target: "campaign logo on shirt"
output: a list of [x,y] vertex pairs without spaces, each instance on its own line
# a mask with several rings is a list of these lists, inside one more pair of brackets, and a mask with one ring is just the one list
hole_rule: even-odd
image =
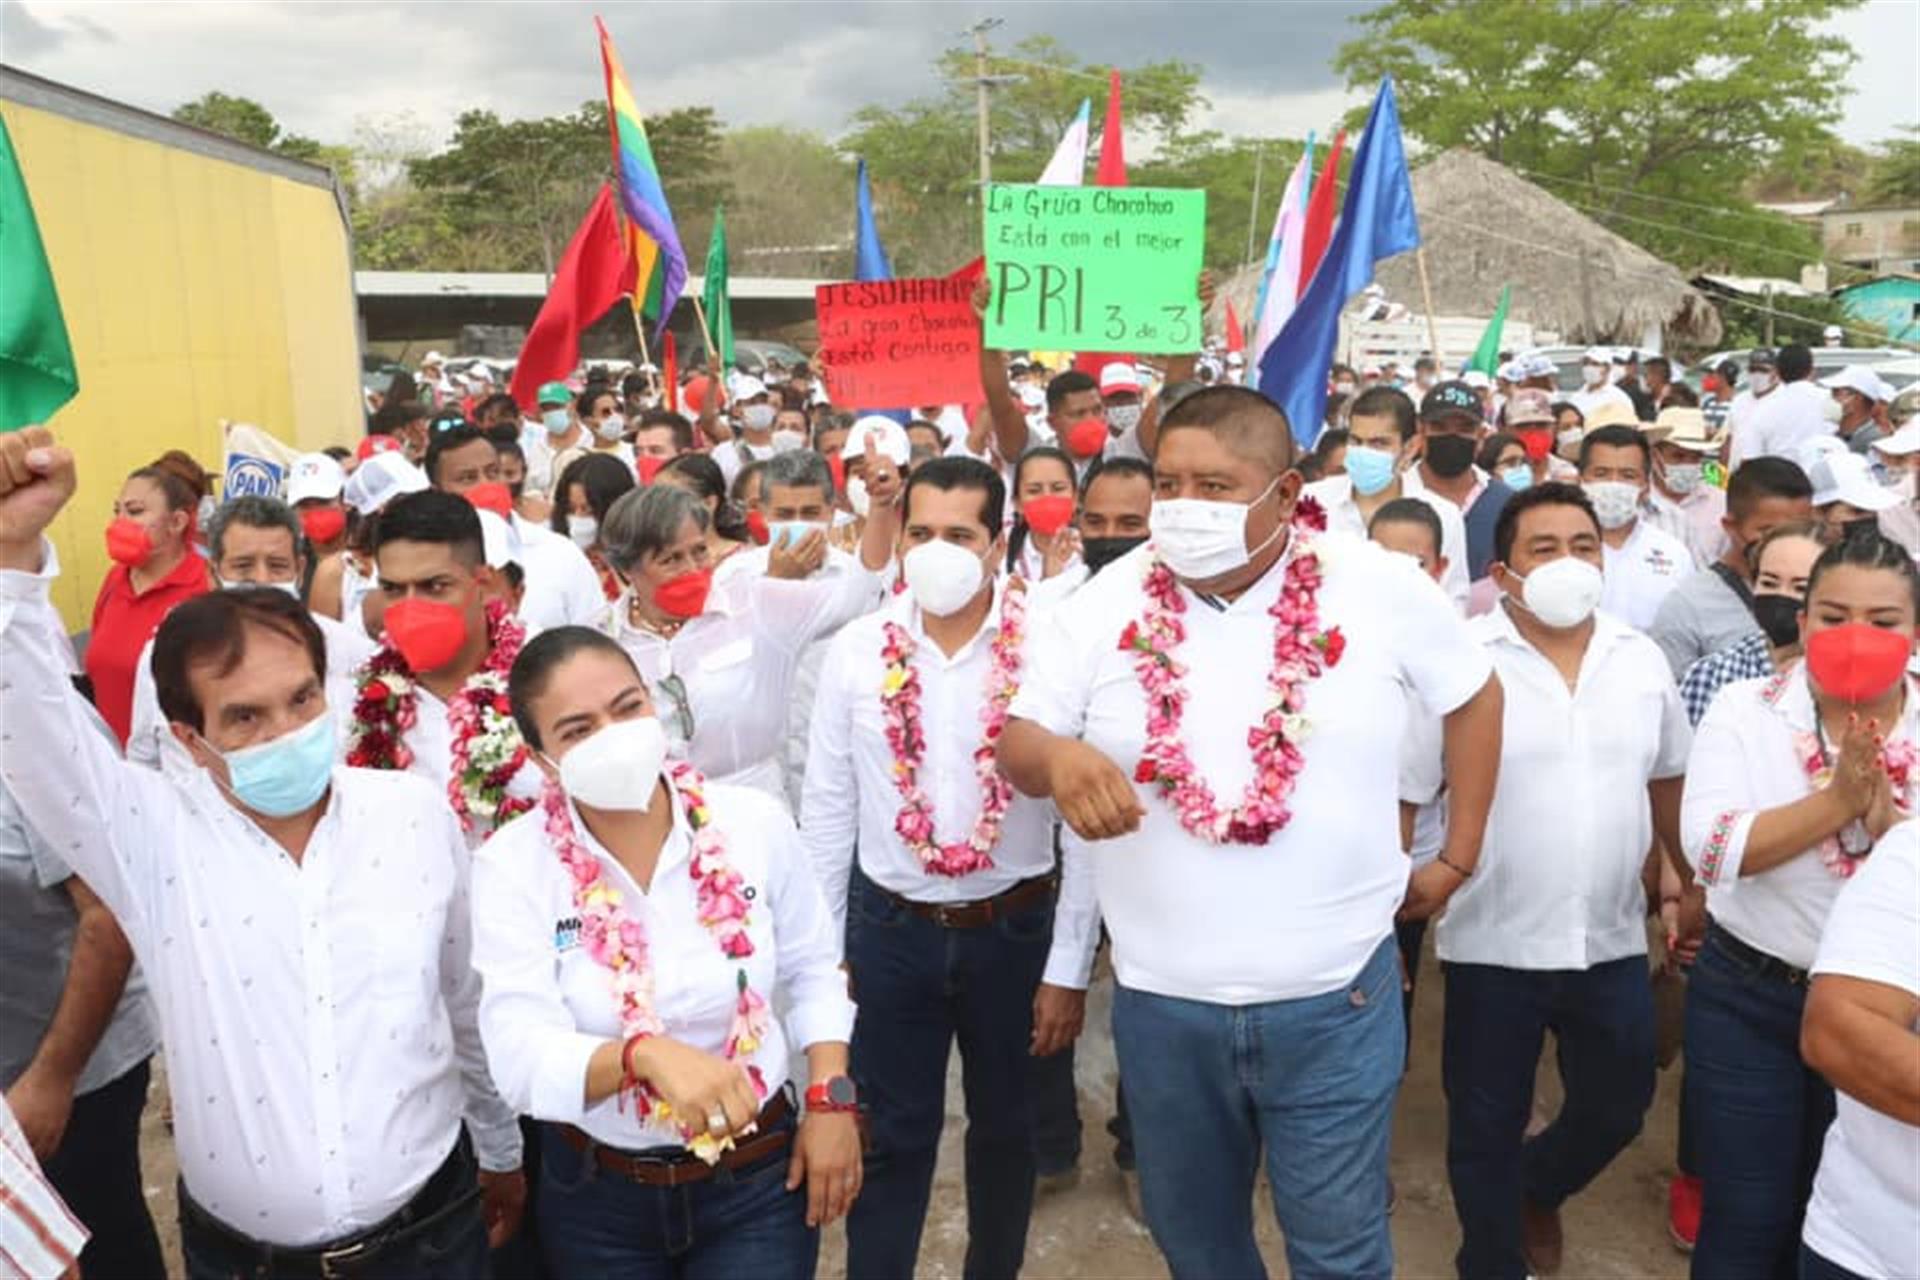
[[1644,562],[1653,573],[1660,576],[1673,576],[1679,571],[1679,563],[1662,549],[1657,547],[1649,550],[1646,554]]
[[571,916],[557,920],[554,929],[555,948],[557,952],[563,952],[578,948],[581,944],[582,923],[579,917]]

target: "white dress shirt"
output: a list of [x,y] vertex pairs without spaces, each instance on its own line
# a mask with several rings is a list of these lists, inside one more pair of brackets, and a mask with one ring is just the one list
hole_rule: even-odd
[[1834,434],[1835,424],[1826,417],[1832,394],[1810,379],[1781,384],[1772,393],[1752,403],[1743,414],[1737,397],[1733,410],[1737,416],[1729,448],[1731,469],[1750,458],[1765,456],[1792,457],[1797,446],[1808,439]]
[[515,514],[512,523],[521,540],[521,564],[525,577],[525,592],[517,612],[532,634],[563,625],[597,627],[605,612],[606,598],[597,573],[583,552],[571,540]]
[[737,435],[733,438],[715,445],[709,455],[721,469],[724,481],[730,491],[741,470],[751,462],[769,460],[775,455],[776,449],[771,443],[764,445],[755,445],[746,441],[743,436]]
[[524,427],[521,434],[522,449],[527,464],[525,491],[547,496],[557,502],[563,501],[565,496],[552,493],[562,474],[554,465],[557,459],[567,455],[574,455],[591,444],[592,434],[583,428],[574,444],[557,450],[553,441],[564,436],[556,437],[545,430],[543,423],[535,422]]
[[174,1105],[179,1169],[194,1200],[226,1224],[252,1238],[294,1248],[337,1239],[379,1223],[415,1194],[453,1149],[464,1105],[483,1169],[509,1169],[520,1163],[519,1129],[489,1077],[476,1021],[480,988],[468,955],[467,859],[442,795],[406,776],[336,767],[322,814],[298,863],[235,808],[177,744],[168,748],[159,773],[127,764],[93,729],[65,680],[62,624],[47,600],[53,570],[50,544],[43,573],[0,572],[0,774],[36,827],[116,915],[147,977],[159,1015]]
[[1649,485],[1647,510],[1641,519],[1684,543],[1698,568],[1717,562],[1728,546],[1729,539],[1721,522],[1726,513],[1726,491],[1704,482],[1678,500],[1666,496],[1654,485]]
[[[355,689],[355,673],[378,649],[356,617],[352,626],[316,612],[310,615],[323,635],[327,668],[324,689],[329,713],[335,717],[342,742],[345,738],[351,721]],[[126,745],[126,758],[149,768],[158,768],[165,742],[172,736],[160,707],[152,671],[153,639],[149,639],[137,663],[132,703],[131,729]]]
[[1436,950],[1442,960],[1526,970],[1580,970],[1646,952],[1646,898],[1640,874],[1653,838],[1648,782],[1684,774],[1690,737],[1688,721],[1663,655],[1650,640],[1603,612],[1598,614],[1572,691],[1551,661],[1522,636],[1503,606],[1470,623],[1489,653],[1505,694],[1500,774],[1475,874],[1454,893],[1436,927]]
[[1405,689],[1406,719],[1399,761],[1399,800],[1416,807],[1411,842],[1407,850],[1413,870],[1436,860],[1444,847],[1447,825],[1445,786],[1443,718],[1428,710],[1420,698],[1412,689]]
[[[1824,1258],[1857,1276],[1920,1277],[1920,1129],[1872,1108],[1843,1091],[1836,1091],[1837,1114],[1827,1133],[1805,1219],[1804,1242]],[[1888,831],[1835,902],[1812,971],[1876,982],[1920,997],[1920,824],[1910,820]]]
[[[794,675],[805,648],[876,605],[883,591],[879,579],[850,557],[846,571],[798,580],[774,579],[748,568],[716,576],[703,613],[685,624],[670,640],[631,623],[629,592],[603,610],[607,631],[633,659],[652,693],[658,715],[687,758],[712,780],[755,787],[785,803],[783,740],[791,708]],[[693,722],[691,741],[684,739],[685,719],[676,711],[677,697],[658,688],[663,680],[678,675]]]
[[[1291,799],[1293,820],[1262,847],[1208,844],[1186,832],[1155,786],[1134,785],[1146,815],[1138,833],[1089,845],[1100,913],[1110,930],[1118,981],[1135,990],[1220,1004],[1244,1005],[1318,995],[1349,983],[1390,933],[1410,872],[1398,838],[1398,769],[1408,687],[1439,716],[1453,712],[1486,684],[1491,664],[1442,591],[1408,559],[1361,540],[1329,534],[1318,539],[1325,577],[1319,596],[1321,625],[1340,629],[1347,645],[1339,663],[1307,686],[1305,711],[1313,730],[1302,746],[1305,764]],[[1145,611],[1150,544],[1107,567],[1074,596],[1055,624],[1035,632],[1031,667],[1012,712],[1058,734],[1081,737],[1131,775],[1145,745],[1146,715],[1143,691],[1118,637]],[[1255,767],[1245,738],[1266,704],[1275,622],[1268,612],[1284,583],[1286,557],[1231,604],[1182,591],[1187,638],[1177,657],[1188,670],[1184,739],[1195,765],[1224,805],[1237,803]]]
[[[921,684],[919,715],[926,750],[916,778],[934,817],[936,842],[965,840],[978,817],[983,799],[972,756],[982,743],[982,712],[1006,580],[1001,578],[983,628],[951,657],[927,636],[910,593],[845,627],[832,644],[816,697],[804,787],[801,827],[805,846],[838,928],[844,928],[851,871],[856,855],[862,872],[876,885],[907,900],[929,903],[970,902],[991,898],[1027,880],[1053,870],[1052,805],[1016,793],[1005,815],[990,868],[957,877],[930,873],[894,830],[902,802],[894,780],[894,756],[886,737],[880,694],[886,668],[881,656],[885,623],[901,624],[917,643],[911,662]],[[1052,944],[1042,980],[1051,985],[1082,988],[1098,935],[1086,929],[1090,888],[1072,863],[1064,866]],[[1038,620],[1029,607],[1022,664],[1031,664]],[[1022,686],[1034,678],[1030,666],[1023,665]]]
[[[405,771],[428,781],[451,815],[449,786],[452,768],[452,732],[447,704],[416,680],[413,687],[416,715],[415,723],[403,732],[402,740],[412,756]],[[527,758],[509,781],[505,794],[511,798],[538,800],[545,777],[532,759]],[[475,816],[473,830],[464,832],[465,842],[470,849],[479,847],[491,833],[491,820]],[[349,743],[345,734],[340,739],[343,758]]]
[[[1465,614],[1469,593],[1469,555],[1463,515],[1459,506],[1443,496],[1426,491],[1416,479],[1409,483],[1409,473],[1401,475],[1402,495],[1424,502],[1439,515],[1442,532],[1441,553],[1449,563],[1440,585],[1459,613]],[[1304,492],[1318,501],[1327,512],[1329,533],[1350,535],[1363,539],[1368,536],[1367,522],[1357,505],[1349,476],[1334,476],[1306,485]]]
[[[1812,965],[1829,911],[1844,882],[1824,867],[1817,849],[1810,849],[1755,875],[1740,875],[1746,846],[1757,813],[1804,799],[1812,790],[1795,738],[1815,731],[1815,708],[1800,661],[1773,677],[1736,682],[1720,690],[1697,728],[1689,762],[1682,814],[1682,847],[1707,891],[1707,905],[1716,922],[1751,947],[1804,970]],[[1900,725],[1889,736],[1920,743],[1920,685],[1910,677]],[[1914,796],[1897,797],[1911,812]]]
[[1599,608],[1637,630],[1645,631],[1651,626],[1662,602],[1681,580],[1696,571],[1693,557],[1686,545],[1642,516],[1620,548],[1603,544],[1604,584]]
[[1596,410],[1605,405],[1614,405],[1623,409],[1630,415],[1635,414],[1635,408],[1631,397],[1617,384],[1609,382],[1596,389],[1588,389],[1584,385],[1561,398],[1578,409],[1584,421],[1591,418]]
[[[828,912],[809,871],[792,820],[778,803],[754,789],[709,784],[705,798],[732,865],[755,889],[746,930],[755,950],[744,960],[728,960],[699,918],[695,880],[686,872],[693,837],[676,794],[672,825],[649,886],[642,890],[570,807],[576,832],[645,934],[655,979],[654,1004],[669,1037],[719,1057],[731,1028],[741,972],[770,1006],[767,1036],[746,1062],[758,1067],[772,1096],[789,1078],[790,1049],[849,1040],[855,1016]],[[510,823],[474,857],[474,964],[484,982],[480,1021],[494,1075],[510,1104],[540,1119],[575,1125],[605,1144],[631,1150],[683,1144],[676,1124],[641,1120],[633,1106],[610,1097],[587,1107],[583,1092],[589,1059],[602,1044],[624,1037],[608,971],[581,944],[572,880],[545,831],[545,814],[537,810]],[[770,1010],[783,1009],[786,1031]]]

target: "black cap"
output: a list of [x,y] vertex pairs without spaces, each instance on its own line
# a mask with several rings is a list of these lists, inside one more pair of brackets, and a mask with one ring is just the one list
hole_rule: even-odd
[[1771,349],[1763,348],[1754,348],[1747,357],[1747,367],[1751,369],[1760,367],[1771,368],[1776,367],[1776,358],[1774,353]]
[[1477,419],[1483,416],[1482,402],[1475,390],[1463,381],[1449,380],[1438,384],[1426,393],[1420,405],[1420,417],[1425,420],[1434,421],[1454,413],[1467,414]]

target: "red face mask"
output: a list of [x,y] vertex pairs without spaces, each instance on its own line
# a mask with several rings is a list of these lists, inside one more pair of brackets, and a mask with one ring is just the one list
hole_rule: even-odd
[[713,569],[708,568],[686,572],[659,584],[654,590],[654,604],[661,611],[675,618],[694,618],[703,611],[712,583]]
[[107,552],[111,560],[120,565],[131,568],[144,564],[155,553],[152,539],[147,527],[128,517],[118,517],[109,524],[105,532]]
[[300,517],[303,528],[310,541],[315,544],[329,543],[338,538],[344,531],[346,523],[346,511],[337,507],[319,507],[301,510]]
[[748,509],[745,518],[745,523],[753,543],[759,546],[766,546],[770,541],[770,529],[764,514],[757,509]]
[[1886,693],[1904,674],[1912,651],[1912,637],[1909,633],[1879,628],[1862,623],[1851,623],[1814,632],[1806,640],[1807,668],[1823,693],[1854,705],[1870,701]]
[[1551,428],[1530,426],[1515,429],[1515,433],[1523,445],[1527,458],[1533,462],[1539,462],[1548,456],[1552,447],[1554,434]]
[[490,511],[506,519],[510,519],[513,508],[512,494],[508,486],[500,482],[486,482],[468,489],[464,496],[476,509]]
[[1090,458],[1102,453],[1109,437],[1105,421],[1098,418],[1087,418],[1071,424],[1064,435],[1064,442],[1069,452],[1080,458]]
[[642,486],[651,484],[670,459],[652,455],[643,455],[636,458],[636,471],[639,481]]
[[1051,536],[1064,527],[1072,518],[1074,511],[1074,498],[1069,495],[1043,495],[1026,500],[1023,515],[1029,527],[1034,531],[1044,536]]
[[409,597],[386,607],[384,618],[386,635],[416,675],[443,668],[455,658],[467,640],[467,624],[464,609],[452,604]]

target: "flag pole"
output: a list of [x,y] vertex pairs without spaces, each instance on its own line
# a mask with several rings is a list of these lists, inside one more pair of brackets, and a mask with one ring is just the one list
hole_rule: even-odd
[[1429,336],[1430,348],[1437,370],[1445,370],[1445,364],[1437,334],[1437,327],[1429,275],[1423,246],[1415,250],[1418,273],[1423,299]]
[[648,340],[646,335],[644,318],[640,304],[630,296],[631,312],[634,322],[643,364],[652,364]]
[[716,350],[705,313],[702,298],[690,296],[706,349],[709,366],[724,355]]

